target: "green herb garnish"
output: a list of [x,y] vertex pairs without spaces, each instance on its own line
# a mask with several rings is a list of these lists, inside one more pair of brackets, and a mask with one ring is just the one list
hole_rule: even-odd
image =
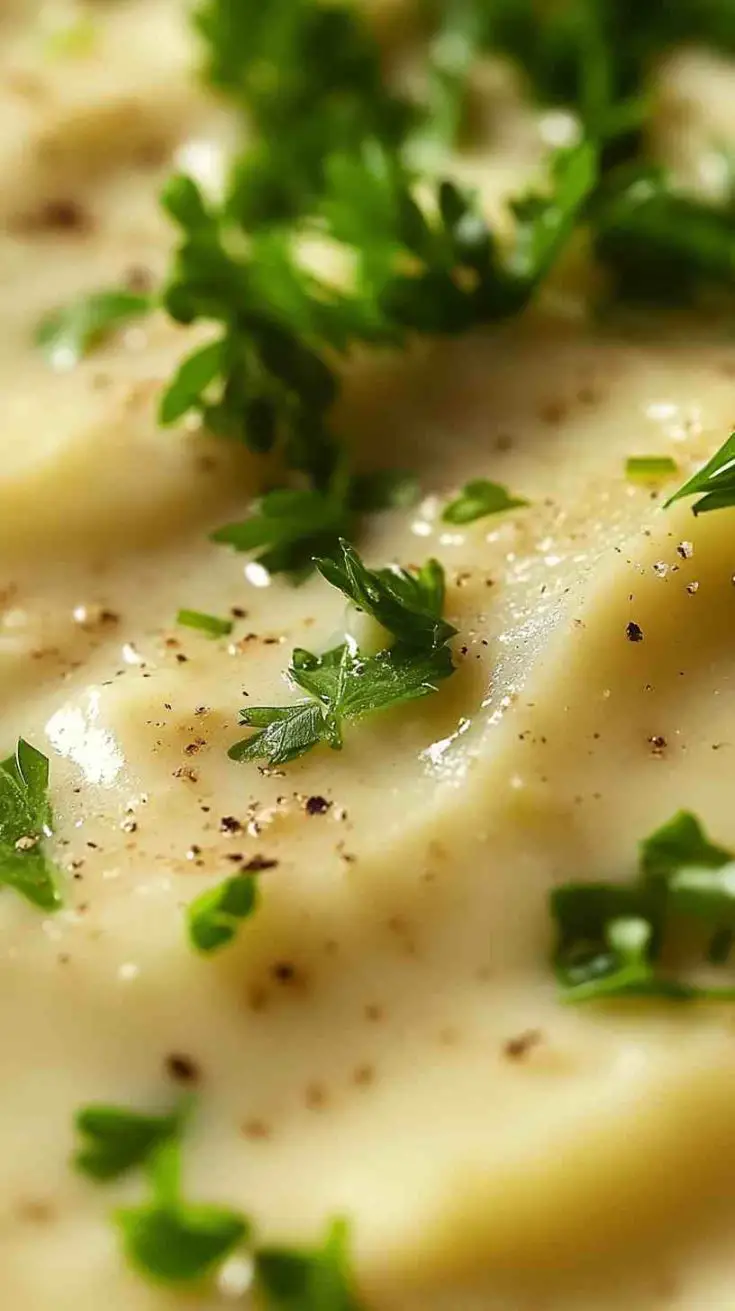
[[252,874],[241,872],[220,883],[214,888],[203,893],[190,904],[187,910],[187,921],[189,938],[193,946],[202,953],[209,954],[232,942],[236,937],[240,922],[250,917],[256,909],[258,902],[257,882]]
[[313,1249],[267,1246],[257,1250],[255,1257],[255,1287],[268,1311],[360,1311],[362,1304],[357,1297],[349,1267],[347,1246],[348,1230],[344,1221],[339,1220],[332,1223],[322,1246]]
[[700,495],[701,499],[693,506],[693,513],[698,514],[735,505],[735,433],[734,431],[723,445],[708,462],[669,499],[667,506],[683,498]]
[[633,456],[626,459],[625,470],[628,479],[635,482],[658,482],[676,474],[678,467],[675,461],[671,457],[665,456]]
[[351,487],[351,498],[354,508],[359,512],[373,512],[385,510],[410,508],[416,504],[420,496],[420,486],[416,475],[404,471],[386,469],[373,472],[353,475]]
[[735,20],[730,0],[680,0],[664,5],[642,5],[636,0],[564,0],[551,6],[539,6],[535,0],[494,0],[492,5],[479,6],[485,15],[483,35],[485,46],[508,53],[526,72],[533,90],[542,102],[574,107],[589,133],[611,141],[622,134],[628,136],[640,127],[649,109],[648,98],[649,75],[658,60],[676,46],[694,44],[731,52],[735,49]]
[[247,519],[223,526],[212,534],[212,540],[243,552],[258,551],[257,561],[271,572],[288,572],[296,580],[313,569],[313,555],[332,548],[335,541],[352,527],[353,517],[342,488],[335,487],[324,492],[314,489],[278,489],[265,494],[255,503]]
[[415,575],[398,568],[369,571],[349,543],[341,542],[339,558],[317,560],[317,567],[324,577],[385,629],[393,642],[375,655],[363,656],[352,639],[319,656],[302,649],[295,649],[288,672],[289,682],[307,693],[309,699],[288,706],[247,708],[241,712],[241,723],[259,731],[234,745],[229,752],[231,758],[243,762],[265,757],[272,765],[291,761],[322,742],[337,750],[342,747],[344,725],[372,713],[431,694],[455,670],[447,644],[456,630],[441,617],[444,599],[444,576],[440,565],[432,559]]
[[442,514],[442,519],[446,522],[457,525],[464,525],[485,517],[516,508],[528,506],[529,502],[509,493],[507,487],[484,479],[476,479],[467,483],[457,497],[447,504]]
[[247,1240],[250,1232],[249,1222],[240,1213],[223,1207],[188,1203],[181,1197],[179,1147],[177,1141],[169,1140],[159,1147],[150,1160],[148,1170],[152,1186],[152,1198],[142,1205],[119,1209],[115,1216],[127,1257],[141,1273],[158,1282],[175,1285],[193,1283],[212,1275],[234,1249]]
[[44,852],[45,840],[51,835],[53,816],[48,796],[49,762],[43,754],[24,740],[19,738],[14,756],[0,763],[0,883],[5,883],[42,910],[55,911],[62,905],[57,883],[58,871]]
[[735,927],[735,868],[731,852],[710,842],[696,818],[688,812],[680,812],[640,844],[640,872],[637,879],[627,884],[567,884],[553,891],[550,904],[558,935],[554,959],[556,972],[566,1000],[574,1002],[626,995],[650,996],[681,1000],[735,1000],[735,988],[709,988],[678,979],[662,961],[666,932],[671,922],[681,918],[703,920],[713,932],[706,954],[709,964],[724,964],[728,956]]
[[99,1181],[108,1181],[118,1178],[132,1169],[146,1164],[163,1143],[179,1137],[182,1128],[183,1116],[181,1111],[160,1115],[149,1115],[133,1111],[127,1108],[104,1105],[91,1105],[80,1110],[76,1115],[75,1126],[82,1142],[72,1161],[78,1170]]
[[711,842],[707,837],[698,819],[691,812],[679,811],[666,823],[642,841],[639,848],[641,870],[647,882],[667,881],[680,870],[689,867],[716,869],[725,865],[733,859],[733,853]]
[[[211,324],[214,338],[183,361],[161,397],[160,419],[169,425],[193,412],[215,433],[244,442],[256,453],[281,452],[288,485],[265,495],[245,521],[221,528],[215,539],[260,553],[266,568],[302,577],[314,555],[331,553],[353,528],[355,514],[376,504],[368,483],[345,470],[339,434],[332,427],[332,409],[340,387],[336,360],[358,346],[401,345],[409,334],[454,334],[517,314],[535,295],[585,207],[596,178],[596,148],[587,142],[553,159],[549,187],[514,204],[517,237],[508,249],[495,239],[473,194],[418,167],[421,135],[453,135],[467,77],[482,33],[482,8],[470,0],[455,0],[432,47],[432,91],[427,107],[409,103],[385,85],[378,46],[361,13],[350,5],[324,5],[313,0],[273,0],[266,13],[258,0],[206,0],[194,18],[205,43],[208,76],[247,119],[247,146],[235,160],[222,200],[209,201],[190,177],[171,178],[162,203],[181,235],[165,291],[154,299],[113,292],[87,298],[43,324],[39,336],[60,363],[71,364],[113,326],[159,302],[178,324]],[[335,248],[352,274],[339,286],[305,267],[297,252],[313,236]],[[293,488],[294,472],[309,485]]]
[[111,290],[83,296],[69,305],[50,314],[40,322],[35,335],[36,342],[44,351],[53,365],[62,370],[72,368],[110,333],[149,312],[153,304],[153,298],[121,290]]
[[348,1265],[346,1223],[340,1219],[329,1226],[324,1242],[314,1249],[268,1245],[253,1247],[251,1222],[237,1210],[209,1204],[191,1204],[182,1196],[180,1144],[190,1104],[186,1101],[175,1113],[159,1116],[141,1114],[122,1107],[90,1106],[77,1113],[76,1127],[84,1141],[74,1157],[74,1166],[100,1183],[119,1179],[137,1166],[143,1168],[150,1187],[150,1198],[142,1204],[118,1209],[114,1216],[128,1260],[141,1274],[157,1283],[174,1286],[196,1284],[214,1275],[232,1252],[239,1248],[250,1248],[254,1262],[254,1279],[259,1302],[270,1311],[361,1311]]
[[[362,346],[399,346],[413,334],[455,334],[517,315],[533,300],[576,230],[584,225],[618,295],[668,302],[735,285],[731,204],[709,205],[675,191],[665,173],[651,166],[644,149],[650,71],[659,56],[684,41],[735,50],[731,0],[680,0],[664,9],[624,0],[570,0],[540,8],[535,0],[455,0],[427,5],[435,30],[429,49],[426,103],[410,101],[387,85],[375,39],[358,7],[301,0],[240,0],[203,0],[194,20],[204,43],[206,74],[248,124],[221,200],[209,200],[190,177],[172,177],[162,200],[179,233],[178,248],[162,295],[144,297],[113,291],[87,297],[43,323],[38,337],[61,366],[73,363],[109,329],[160,302],[177,323],[211,325],[213,338],[185,359],[161,397],[160,420],[169,425],[193,412],[211,431],[245,443],[256,453],[280,452],[285,487],[267,493],[243,521],[222,527],[215,539],[259,553],[265,567],[303,578],[314,555],[333,553],[339,537],[353,533],[356,514],[372,505],[346,466],[332,411],[340,389],[339,358]],[[542,101],[571,106],[583,125],[583,140],[551,157],[549,183],[511,203],[516,235],[507,243],[490,230],[476,197],[434,171],[439,156],[425,147],[457,137],[474,60],[483,48],[504,52],[522,64]],[[312,238],[336,250],[335,266],[350,270],[339,284],[306,267],[300,252]],[[701,508],[731,503],[717,496]]]
[[718,292],[735,290],[735,234],[729,208],[703,202],[673,190],[670,180],[662,170],[645,165],[633,171],[632,180],[613,178],[603,190],[594,210],[596,254],[613,274],[616,294],[630,300],[665,305],[691,303],[704,289]]
[[411,646],[435,649],[445,644],[458,631],[441,617],[445,594],[444,574],[441,565],[431,558],[417,573],[410,573],[396,566],[375,571],[367,569],[357,552],[347,542],[341,541],[339,554],[334,558],[316,560],[317,567],[324,578],[341,591],[359,608],[371,616],[397,639]]
[[412,475],[389,470],[372,474],[350,475],[339,465],[325,490],[280,488],[266,493],[254,503],[247,518],[221,527],[211,535],[212,540],[244,552],[257,551],[257,561],[272,573],[286,572],[297,582],[312,571],[314,557],[334,550],[340,538],[350,535],[358,514],[411,506],[418,497],[418,483]]
[[218,638],[230,635],[233,629],[232,621],[217,617],[206,613],[188,609],[180,609],[177,615],[177,623],[201,632],[213,638]]

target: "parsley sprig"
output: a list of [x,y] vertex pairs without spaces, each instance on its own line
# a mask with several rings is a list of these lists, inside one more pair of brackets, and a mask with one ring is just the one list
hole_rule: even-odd
[[317,560],[320,574],[386,630],[386,646],[375,655],[363,655],[352,638],[319,656],[298,647],[293,653],[287,676],[291,684],[305,692],[308,697],[289,706],[246,708],[241,712],[241,723],[258,731],[229,748],[233,760],[248,761],[265,757],[272,765],[291,762],[321,742],[336,750],[342,749],[344,725],[378,711],[429,695],[455,671],[448,643],[456,631],[442,616],[445,589],[443,571],[437,561],[429,560],[416,575],[397,567],[368,570],[355,550],[343,540],[337,557]]
[[0,763],[0,882],[12,888],[39,909],[50,912],[59,909],[62,903],[58,883],[58,872],[44,850],[46,839],[52,835],[53,815],[48,795],[49,760],[21,737],[18,741],[14,755]]
[[624,996],[644,996],[683,1000],[735,1000],[735,987],[708,987],[680,979],[664,956],[669,925],[683,918],[703,921],[710,933],[706,956],[710,964],[724,964],[729,954],[735,922],[735,859],[732,853],[709,840],[694,814],[679,812],[640,844],[640,875],[631,883],[569,883],[552,892],[551,909],[558,933],[553,963],[566,1001],[577,1002]]

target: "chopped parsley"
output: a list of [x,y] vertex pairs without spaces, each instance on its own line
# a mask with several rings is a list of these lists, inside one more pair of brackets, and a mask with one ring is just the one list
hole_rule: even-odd
[[190,1105],[187,1100],[176,1112],[161,1116],[138,1113],[122,1107],[92,1106],[81,1109],[76,1118],[76,1128],[83,1142],[73,1158],[75,1167],[99,1183],[115,1181],[136,1168],[143,1169],[150,1195],[143,1203],[119,1208],[113,1215],[129,1262],[148,1279],[171,1287],[197,1284],[215,1275],[230,1255],[238,1249],[252,1256],[258,1303],[269,1311],[361,1311],[348,1261],[346,1223],[339,1219],[330,1224],[323,1243],[313,1248],[255,1245],[250,1220],[237,1210],[216,1205],[192,1203],[183,1197],[181,1181],[181,1141]]
[[735,21],[731,0],[680,0],[664,5],[641,4],[638,0],[565,0],[550,6],[539,6],[536,0],[494,0],[493,4],[478,6],[485,14],[483,37],[486,47],[505,52],[522,66],[539,101],[573,107],[590,133],[620,145],[615,139],[622,136],[629,151],[638,145],[637,134],[649,110],[649,75],[656,62],[673,48],[683,44],[703,45],[727,52],[735,51]]
[[81,1172],[99,1181],[107,1181],[119,1178],[133,1168],[145,1165],[162,1144],[179,1137],[183,1121],[182,1110],[162,1115],[153,1115],[136,1112],[128,1108],[104,1105],[91,1105],[81,1109],[76,1115],[75,1124],[81,1143],[73,1158],[74,1166]]
[[282,764],[297,758],[321,742],[338,751],[342,746],[344,725],[384,709],[429,695],[455,671],[447,642],[457,631],[441,617],[444,600],[444,576],[440,565],[432,559],[415,575],[397,567],[374,571],[367,569],[353,548],[343,540],[338,558],[317,560],[317,566],[323,577],[381,625],[390,644],[374,655],[362,655],[352,638],[319,656],[297,647],[288,670],[289,683],[305,692],[308,698],[288,706],[245,708],[241,713],[241,723],[258,731],[234,745],[228,753],[232,759],[245,762],[265,757],[271,764]]
[[[221,528],[214,539],[257,552],[268,569],[302,578],[313,555],[332,553],[340,536],[352,535],[356,514],[380,504],[380,487],[345,471],[340,434],[333,427],[332,410],[340,388],[337,359],[364,345],[399,346],[411,334],[454,334],[517,314],[535,294],[576,224],[596,181],[596,149],[586,142],[553,158],[549,186],[515,203],[516,236],[509,246],[495,238],[474,195],[420,164],[422,135],[454,136],[466,83],[482,33],[482,7],[469,0],[458,0],[444,12],[430,55],[430,91],[426,105],[410,102],[390,89],[383,75],[378,45],[359,9],[307,0],[274,0],[265,10],[258,0],[207,0],[196,13],[210,80],[243,113],[246,146],[234,159],[223,198],[209,200],[190,177],[171,178],[161,201],[181,235],[166,286],[154,298],[110,291],[86,298],[41,325],[40,339],[70,365],[115,325],[159,303],[178,324],[211,324],[213,337],[182,362],[160,398],[160,422],[170,425],[193,413],[213,432],[243,442],[258,454],[280,451],[286,470],[285,486],[264,495],[245,521]],[[297,250],[314,236],[336,249],[353,274],[340,286],[304,266]]]
[[147,1171],[151,1187],[151,1199],[140,1205],[120,1208],[115,1215],[124,1250],[131,1264],[146,1276],[161,1283],[177,1285],[194,1283],[214,1274],[230,1253],[247,1240],[250,1232],[249,1222],[239,1212],[219,1206],[188,1203],[181,1195],[179,1145],[173,1138],[161,1144],[149,1160]]
[[62,371],[73,367],[110,333],[149,312],[153,304],[152,298],[123,290],[114,289],[89,294],[46,316],[36,328],[35,341],[44,351],[52,365]]
[[455,525],[464,525],[485,517],[513,509],[527,506],[529,502],[522,498],[512,495],[505,486],[483,479],[475,479],[466,484],[459,495],[447,504],[442,514],[442,520]]
[[342,541],[337,557],[316,560],[318,570],[326,580],[341,591],[360,609],[366,612],[400,641],[412,647],[435,649],[442,646],[456,633],[456,629],[441,617],[445,596],[444,572],[438,561],[431,559],[415,574],[394,566],[375,571],[366,568],[359,555],[349,543]]
[[232,621],[205,613],[189,609],[180,609],[177,615],[177,623],[182,626],[188,627],[201,632],[210,637],[217,638],[230,635],[233,629]]
[[735,865],[731,852],[709,841],[697,818],[688,812],[680,812],[640,844],[640,873],[631,883],[567,884],[553,890],[550,907],[557,930],[554,966],[566,1000],[573,1002],[632,995],[684,1000],[735,1000],[735,987],[710,987],[680,979],[666,953],[666,936],[672,920],[703,920],[711,934],[705,956],[710,965],[724,965],[729,955],[735,923]]
[[201,894],[187,907],[187,921],[189,938],[193,946],[202,953],[209,954],[232,942],[236,937],[240,922],[250,917],[256,909],[258,902],[257,882],[253,875],[246,872],[240,872]]
[[627,478],[634,482],[656,482],[664,480],[676,474],[679,468],[676,463],[670,456],[633,456],[626,460],[625,470]]
[[212,540],[244,552],[257,551],[257,561],[272,573],[287,572],[295,582],[312,571],[314,555],[333,547],[335,540],[350,532],[354,523],[352,511],[346,499],[344,486],[333,486],[328,490],[279,488],[268,492],[255,503],[246,519],[220,527],[212,535]]
[[735,505],[735,433],[734,431],[723,445],[708,462],[667,501],[667,506],[680,499],[695,496],[701,496],[693,507],[693,513],[698,514]]
[[347,1249],[348,1229],[344,1221],[338,1220],[331,1224],[322,1245],[314,1249],[266,1246],[255,1252],[255,1287],[268,1311],[360,1311],[362,1303],[358,1300],[349,1266]]
[[[645,152],[651,73],[662,54],[689,41],[732,53],[735,47],[731,0],[684,0],[662,7],[631,0],[567,0],[540,8],[536,0],[426,0],[433,33],[427,44],[426,95],[407,99],[384,78],[377,42],[358,6],[295,0],[202,0],[193,18],[204,47],[205,74],[243,120],[243,146],[234,156],[222,198],[209,199],[190,176],[171,177],[161,201],[180,235],[165,288],[150,297],[116,289],[89,295],[43,320],[37,338],[59,367],[69,367],[113,329],[160,303],[176,323],[210,325],[213,338],[182,362],[161,397],[160,420],[168,425],[195,414],[210,431],[243,442],[256,454],[280,453],[284,485],[262,496],[245,519],[219,529],[214,539],[253,552],[269,570],[304,578],[313,555],[332,554],[340,537],[353,535],[359,513],[376,507],[363,482],[349,471],[332,413],[340,390],[339,361],[357,348],[402,345],[412,334],[449,335],[518,315],[532,301],[577,229],[586,228],[616,296],[665,304],[735,287],[731,195],[718,206],[679,192]],[[477,198],[443,174],[445,148],[461,134],[471,70],[485,48],[519,62],[539,100],[570,107],[583,127],[581,141],[550,156],[549,182],[510,204],[516,230],[508,241],[490,229]],[[307,266],[299,252],[314,238],[336,252],[335,266],[350,270],[340,283]],[[720,453],[697,511],[733,503]],[[680,495],[700,490],[693,479]]]
[[667,881],[681,870],[690,867],[717,869],[729,863],[733,858],[733,853],[709,840],[696,816],[686,811],[679,811],[667,822],[640,842],[640,860],[641,870],[647,882]]
[[49,762],[43,754],[21,738],[17,744],[15,754],[0,764],[0,882],[14,889],[38,908],[49,912],[57,910],[62,904],[58,884],[58,872],[45,853],[45,841],[52,833],[53,816],[48,796]]

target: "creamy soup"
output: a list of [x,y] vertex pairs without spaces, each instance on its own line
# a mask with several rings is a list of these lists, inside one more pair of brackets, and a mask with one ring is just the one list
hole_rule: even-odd
[[[202,88],[195,37],[178,0],[119,0],[86,6],[5,0],[0,17],[0,295],[2,304],[0,470],[2,741],[6,754],[21,736],[49,758],[54,831],[45,848],[58,867],[63,908],[51,915],[4,887],[0,900],[0,1302],[11,1311],[146,1311],[224,1306],[241,1285],[214,1278],[183,1292],[146,1279],[125,1260],[111,1213],[144,1194],[139,1172],[102,1187],[70,1167],[76,1112],[96,1102],[162,1113],[192,1089],[197,1096],[181,1151],[187,1197],[243,1211],[266,1243],[315,1244],[333,1217],[346,1217],[359,1299],[372,1311],[725,1311],[735,1305],[735,1021],[732,1006],[643,1001],[565,1006],[553,974],[549,890],[564,882],[631,878],[640,840],[683,808],[695,813],[714,842],[735,847],[735,685],[732,658],[735,561],[732,510],[694,519],[687,501],[664,511],[661,487],[625,476],[629,456],[673,458],[680,483],[726,439],[735,415],[735,344],[723,319],[598,320],[583,308],[584,260],[572,254],[538,307],[506,326],[351,362],[338,414],[361,465],[415,470],[423,499],[365,521],[357,545],[369,564],[442,562],[457,674],[436,693],[350,728],[341,754],[322,747],[281,768],[229,760],[241,707],[289,703],[284,674],[293,647],[322,651],[345,631],[345,599],[316,574],[298,588],[207,536],[243,514],[258,485],[258,464],[243,447],[183,423],[164,431],[156,420],[158,396],[193,337],[160,313],[116,331],[73,368],[51,363],[31,341],[39,318],[98,287],[148,285],[164,272],[174,236],[156,198],[173,163],[216,182],[234,132],[227,110]],[[684,50],[659,70],[655,147],[684,183],[707,190],[707,143],[733,134],[735,71],[722,57]],[[491,215],[536,173],[555,120],[524,100],[512,75],[490,68],[484,93],[502,108],[456,172],[480,186]],[[188,904],[246,865],[258,873],[259,905],[227,949],[207,957],[193,951],[184,928]],[[444,523],[441,508],[471,478],[501,482],[527,504],[463,526]],[[230,619],[233,631],[218,639],[175,623],[183,606]],[[380,12],[386,41],[397,35],[398,5]]]

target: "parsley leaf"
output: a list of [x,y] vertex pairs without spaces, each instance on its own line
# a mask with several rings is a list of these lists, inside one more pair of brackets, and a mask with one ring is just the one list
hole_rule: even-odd
[[441,518],[446,522],[458,525],[468,524],[481,518],[515,508],[528,506],[529,502],[509,493],[507,488],[499,484],[483,479],[476,479],[467,483],[457,497],[446,505]]
[[640,863],[643,876],[650,883],[668,879],[683,868],[694,866],[706,869],[716,869],[725,865],[733,859],[733,853],[724,848],[710,842],[697,818],[691,812],[679,811],[667,822],[640,843]]
[[665,932],[672,917],[699,918],[716,929],[706,956],[710,964],[725,964],[735,936],[735,864],[729,851],[710,842],[696,817],[687,812],[680,812],[640,843],[640,876],[630,884],[567,884],[552,891],[551,910],[558,931],[553,963],[566,1000],[574,1002],[626,995],[657,997],[679,1000],[722,1000],[735,998],[735,988],[711,988],[680,980],[661,968]]
[[551,158],[550,187],[546,192],[534,190],[511,205],[516,221],[516,236],[510,259],[510,268],[528,298],[548,275],[572,233],[597,185],[599,157],[597,147],[592,140],[582,140],[578,145],[557,151]]
[[444,575],[439,563],[431,559],[416,575],[395,567],[376,571],[368,570],[352,547],[342,540],[339,559],[320,559],[316,564],[324,577],[382,625],[394,639],[394,644],[372,656],[363,656],[352,639],[319,656],[297,647],[288,670],[289,681],[307,693],[309,699],[284,707],[244,708],[240,722],[259,731],[231,746],[228,755],[236,761],[249,761],[265,757],[273,765],[291,762],[321,742],[338,751],[342,747],[344,725],[376,712],[429,695],[455,671],[447,642],[457,631],[440,617],[444,601]]
[[349,507],[336,490],[324,492],[314,489],[282,489],[269,491],[256,502],[248,518],[219,528],[210,536],[213,541],[231,546],[240,551],[259,550],[258,561],[271,572],[288,572],[297,580],[313,568],[313,556],[321,551],[332,549],[342,534],[350,529],[352,517]]
[[55,368],[68,369],[73,367],[109,334],[118,328],[147,313],[153,308],[153,298],[122,290],[111,290],[89,294],[46,316],[36,328],[35,343],[42,348]]
[[340,538],[350,532],[356,513],[406,507],[414,504],[418,496],[418,484],[412,475],[390,470],[369,474],[345,476],[343,466],[338,466],[327,490],[276,488],[256,500],[247,519],[222,526],[211,535],[211,540],[228,545],[239,551],[258,550],[257,561],[271,572],[287,572],[295,583],[312,572],[315,555],[333,553],[338,547]]
[[233,628],[232,622],[228,620],[202,612],[189,609],[180,609],[177,614],[177,624],[199,631],[213,638],[218,638],[230,635]]
[[171,1139],[159,1147],[150,1160],[150,1172],[153,1188],[152,1200],[141,1205],[118,1209],[116,1219],[127,1258],[141,1273],[159,1282],[176,1285],[197,1282],[212,1274],[235,1248],[247,1239],[250,1229],[248,1221],[239,1212],[213,1205],[191,1204],[183,1200],[180,1193],[178,1144]]
[[347,643],[318,657],[302,649],[295,650],[289,672],[290,680],[314,697],[314,701],[300,702],[291,707],[243,709],[240,722],[261,731],[231,747],[228,754],[233,760],[244,761],[265,758],[273,765],[286,763],[302,755],[320,742],[325,742],[336,751],[342,748],[342,724],[391,707],[429,695],[438,689],[438,684],[455,672],[448,647],[421,651],[406,644],[399,644],[374,656],[362,658],[352,644]]
[[216,1270],[226,1258],[247,1236],[247,1225],[239,1213],[211,1205],[192,1205],[180,1201],[175,1206],[155,1203],[118,1210],[117,1217],[125,1251],[130,1261],[141,1273],[158,1281],[169,1284],[189,1283],[201,1280]]
[[344,593],[357,607],[370,615],[396,638],[410,646],[440,647],[456,634],[456,629],[441,618],[444,595],[444,574],[437,561],[429,560],[416,575],[395,566],[376,571],[367,569],[358,554],[348,542],[341,540],[338,557],[317,560],[317,568],[325,579]]
[[302,1250],[280,1246],[262,1247],[255,1254],[255,1286],[269,1311],[360,1311],[361,1305],[353,1286],[347,1255],[347,1225],[340,1220],[332,1223],[322,1245],[312,1250]]
[[234,744],[228,751],[228,756],[235,761],[244,762],[265,758],[273,765],[286,764],[304,754],[326,738],[326,727],[324,718],[317,703],[302,701],[287,707],[245,708],[240,713],[240,723],[248,727],[259,729],[257,733]]
[[551,910],[558,929],[558,938],[554,960],[557,977],[569,1000],[583,1000],[634,990],[638,984],[647,988],[650,983],[650,970],[643,958],[649,944],[649,936],[638,938],[635,932],[610,935],[610,925],[650,924],[654,911],[651,901],[637,888],[623,885],[594,884],[567,884],[555,890],[551,897]]
[[74,1155],[73,1162],[78,1170],[99,1181],[106,1181],[118,1178],[133,1168],[145,1164],[162,1143],[178,1137],[182,1127],[182,1112],[178,1111],[165,1115],[151,1115],[139,1113],[124,1107],[101,1105],[91,1105],[81,1109],[76,1115],[75,1126],[83,1142]]
[[159,407],[159,420],[164,427],[176,422],[199,404],[201,398],[222,372],[224,364],[224,347],[222,341],[216,341],[199,349],[186,358],[178,368],[173,378],[162,395]]
[[727,440],[711,459],[666,502],[667,506],[682,498],[701,494],[701,499],[693,506],[693,513],[698,514],[735,505],[735,431]]
[[680,811],[667,823],[640,844],[642,875],[650,886],[665,886],[669,906],[674,912],[708,920],[716,925],[707,956],[711,963],[725,964],[732,944],[735,921],[732,882],[730,871],[734,853],[709,841],[696,817],[689,812]]
[[341,746],[341,721],[354,721],[368,714],[429,695],[437,690],[437,684],[453,674],[451,654],[446,646],[424,652],[400,645],[366,658],[361,657],[349,642],[319,658],[299,648],[295,651],[289,673],[293,681],[317,699],[325,708],[325,727],[329,744],[338,750]]
[[206,891],[189,904],[187,911],[187,921],[189,938],[193,946],[202,953],[209,954],[232,942],[236,937],[240,921],[247,919],[254,913],[258,903],[258,885],[252,874],[240,872],[218,884],[215,888]]
[[56,870],[43,851],[44,839],[51,835],[53,818],[48,796],[49,763],[46,757],[23,739],[18,739],[15,755],[0,764],[0,882],[12,887],[34,905],[45,911],[56,911],[61,905]]

